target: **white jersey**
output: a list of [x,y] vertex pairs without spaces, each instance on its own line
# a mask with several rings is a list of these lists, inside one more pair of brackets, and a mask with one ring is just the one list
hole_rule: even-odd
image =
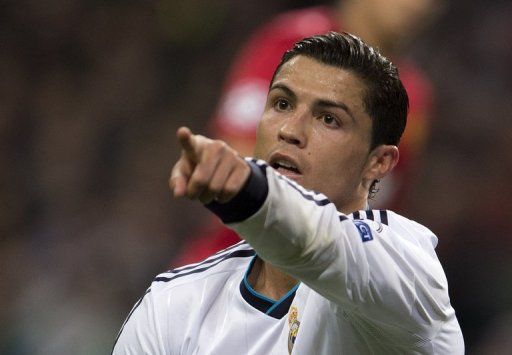
[[[113,354],[418,354],[464,354],[464,344],[461,331],[449,299],[447,281],[434,250],[438,238],[426,227],[390,211],[380,210],[357,211],[349,215],[341,214],[325,196],[307,190],[277,173],[263,162],[253,160],[251,177],[238,196],[227,204],[212,204],[208,206],[230,227],[236,230],[245,240],[198,263],[161,274],[156,278],[140,301],[134,306],[120,332],[114,348]],[[247,281],[247,275],[257,256],[301,281],[279,300],[272,300],[254,291]]]

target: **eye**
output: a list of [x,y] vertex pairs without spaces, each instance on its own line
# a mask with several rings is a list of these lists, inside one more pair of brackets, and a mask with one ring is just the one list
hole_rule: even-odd
[[279,98],[275,101],[274,105],[275,109],[279,111],[285,111],[289,109],[291,105],[290,105],[289,101],[283,98]]
[[339,120],[333,115],[328,113],[320,115],[320,118],[323,122],[326,125],[330,127],[336,128],[341,126]]

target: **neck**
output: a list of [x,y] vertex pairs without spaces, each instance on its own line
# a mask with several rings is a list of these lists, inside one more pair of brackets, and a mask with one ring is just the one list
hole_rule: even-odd
[[337,207],[338,211],[345,214],[349,214],[355,211],[369,209],[369,205],[367,197],[363,199],[357,200],[352,203],[346,204],[342,206],[337,205]]
[[257,292],[269,298],[276,300],[281,298],[299,282],[297,280],[268,263],[258,258],[257,258],[248,277],[248,280],[253,289]]

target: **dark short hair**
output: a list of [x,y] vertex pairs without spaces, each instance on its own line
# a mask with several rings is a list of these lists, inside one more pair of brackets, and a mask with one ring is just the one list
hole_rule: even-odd
[[303,55],[317,60],[323,63],[351,71],[357,75],[366,85],[363,103],[366,111],[372,120],[372,132],[370,150],[382,144],[398,145],[406,124],[408,105],[408,96],[399,76],[397,68],[385,57],[376,50],[357,37],[348,33],[330,32],[326,34],[309,37],[295,43],[294,47],[285,53],[275,71],[271,82],[271,86],[277,74],[282,66],[297,55]]

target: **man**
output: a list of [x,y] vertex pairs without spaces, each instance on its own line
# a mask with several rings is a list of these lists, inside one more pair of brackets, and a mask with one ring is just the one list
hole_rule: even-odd
[[[409,99],[408,129],[401,140],[400,162],[392,173],[379,183],[380,191],[372,201],[372,206],[403,210],[409,197],[409,191],[415,179],[432,120],[432,91],[429,80],[406,54],[408,45],[439,14],[447,1],[438,0],[340,0],[333,2],[333,6],[318,6],[291,10],[283,13],[256,29],[244,44],[230,67],[217,110],[210,121],[211,132],[217,138],[226,142],[243,156],[252,155],[256,138],[256,128],[264,108],[268,87],[274,71],[280,60],[283,52],[292,47],[294,43],[305,37],[342,29],[358,36],[398,63],[402,81],[408,93]],[[173,261],[173,265],[181,265],[202,260],[214,252],[239,241],[238,236],[212,218],[200,231],[184,240],[181,251]]]
[[405,127],[408,99],[395,67],[385,58],[358,38],[348,34],[331,33],[302,40],[284,55],[272,79],[264,112],[258,128],[255,157],[263,160],[245,160],[223,142],[192,134],[186,127],[176,132],[183,151],[171,174],[170,186],[174,196],[200,200],[245,240],[199,263],[169,271],[158,276],[141,300],[136,304],[122,328],[114,349],[115,354],[402,354],[463,354],[464,348],[461,331],[449,300],[446,278],[434,250],[437,239],[430,230],[389,210],[367,210],[367,199],[376,181],[389,173],[398,161],[398,142]]

